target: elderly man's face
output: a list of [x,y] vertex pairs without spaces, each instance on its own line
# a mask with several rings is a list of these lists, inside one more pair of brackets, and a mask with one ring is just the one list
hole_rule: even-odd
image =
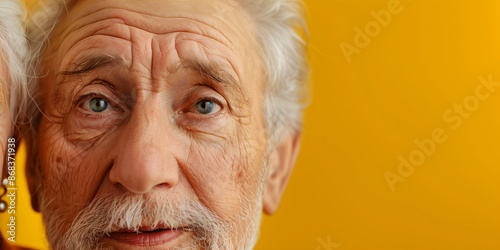
[[40,169],[43,178],[41,209],[45,219],[50,243],[56,248],[73,249],[95,248],[98,241],[103,247],[123,249],[164,249],[169,247],[204,248],[239,248],[251,245],[256,233],[262,208],[262,193],[266,187],[268,155],[275,155],[267,146],[263,108],[264,77],[253,27],[249,17],[237,4],[229,1],[185,0],[181,1],[85,0],[77,3],[56,30],[51,40],[51,46],[43,57],[44,73],[49,72],[42,80],[44,114],[38,131]]

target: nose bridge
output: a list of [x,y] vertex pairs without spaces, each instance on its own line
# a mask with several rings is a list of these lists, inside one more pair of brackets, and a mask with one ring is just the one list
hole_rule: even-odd
[[125,131],[124,132],[126,137],[137,137],[133,140],[148,142],[150,138],[151,139],[159,136],[154,136],[162,133],[162,128],[168,125],[164,120],[163,115],[156,106],[154,99],[153,100],[139,103],[135,106],[131,115],[130,120]]
[[174,137],[170,136],[168,119],[166,113],[162,112],[160,107],[153,104],[154,100],[149,100],[147,103],[139,104],[134,108],[129,121],[125,126],[118,141],[120,142],[116,147],[116,158],[110,172],[109,177],[111,182],[117,184],[121,185],[131,192],[136,193],[145,193],[157,186],[165,186],[172,187],[176,185],[178,181],[179,169],[173,153],[172,148]]

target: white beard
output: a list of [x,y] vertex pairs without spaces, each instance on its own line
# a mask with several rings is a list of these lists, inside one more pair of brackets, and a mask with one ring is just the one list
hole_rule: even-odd
[[253,249],[258,237],[262,207],[262,196],[259,189],[257,199],[241,199],[242,206],[238,218],[231,218],[231,222],[223,221],[198,201],[185,202],[176,204],[168,200],[154,200],[146,195],[138,195],[130,194],[118,196],[105,196],[94,200],[75,217],[69,228],[63,228],[61,224],[61,214],[57,208],[52,207],[42,191],[41,209],[45,223],[47,236],[52,249],[59,250],[84,250],[109,249],[99,243],[100,239],[109,233],[119,229],[124,229],[138,231],[142,223],[147,222],[148,225],[162,225],[171,228],[177,228],[188,225],[194,236],[192,241],[177,247],[174,249],[211,249],[215,250],[234,249]]

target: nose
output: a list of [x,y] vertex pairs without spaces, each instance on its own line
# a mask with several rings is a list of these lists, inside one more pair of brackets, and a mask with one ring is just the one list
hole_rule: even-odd
[[139,194],[146,193],[159,186],[173,187],[178,183],[180,171],[175,155],[174,150],[177,146],[173,124],[170,124],[167,115],[153,108],[142,109],[137,105],[128,122],[120,133],[117,140],[115,158],[109,173],[109,179],[113,184],[122,186],[130,192]]

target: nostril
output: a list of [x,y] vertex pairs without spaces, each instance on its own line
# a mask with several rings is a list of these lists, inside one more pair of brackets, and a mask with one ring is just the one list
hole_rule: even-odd
[[131,167],[123,166],[125,165],[115,164],[110,170],[109,175],[109,179],[112,184],[118,189],[124,192],[130,192],[138,194],[143,194],[148,192],[157,187],[164,188],[169,188],[174,186],[177,184],[177,180],[178,170],[171,177],[168,171],[164,171],[154,172],[154,168],[152,169],[143,169]]
[[[179,179],[180,167],[173,153],[177,144],[170,140],[164,138],[173,138],[162,133],[163,131],[157,131],[158,135],[152,136],[148,134],[152,133],[148,130],[143,133],[136,132],[129,134],[123,134],[119,143],[116,144],[114,161],[109,171],[109,178],[110,182],[133,193],[146,193],[158,186],[167,187],[172,187],[176,185]],[[153,129],[150,125],[148,129]],[[156,130],[161,129],[155,127]]]

